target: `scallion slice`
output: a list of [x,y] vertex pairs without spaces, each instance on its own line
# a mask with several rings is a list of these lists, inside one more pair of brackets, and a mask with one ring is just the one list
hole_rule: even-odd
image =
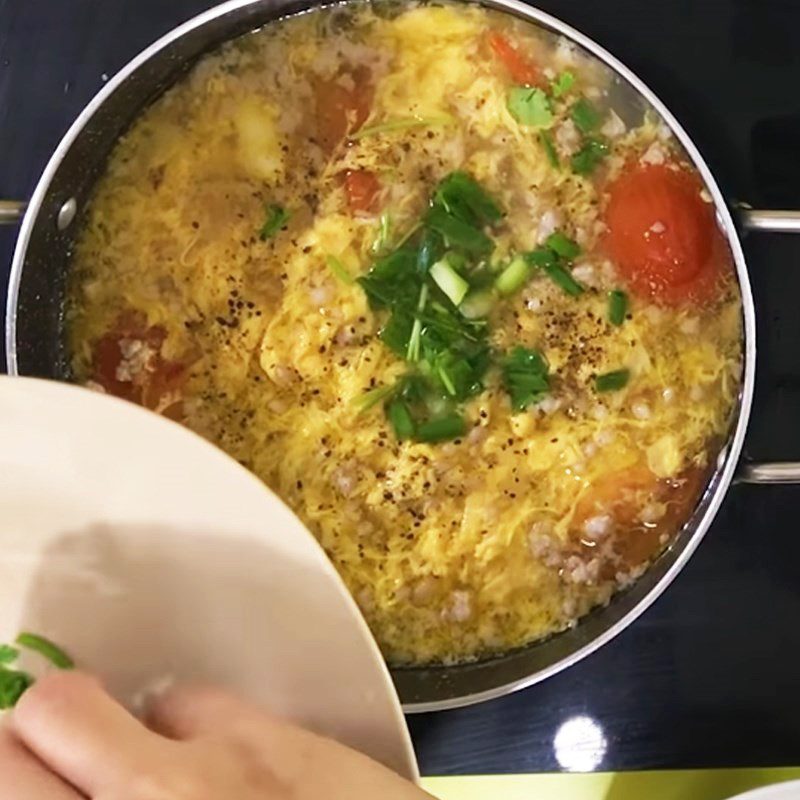
[[538,137],[543,148],[548,161],[553,168],[559,168],[560,163],[552,137],[548,130],[541,130]]
[[611,324],[618,326],[622,325],[626,317],[628,306],[628,298],[626,293],[621,290],[613,290],[608,293],[608,319]]
[[460,414],[452,413],[445,416],[433,419],[419,425],[416,433],[416,437],[420,442],[433,443],[447,440],[463,436],[466,430],[466,423],[464,419]]
[[495,287],[500,294],[505,295],[511,295],[520,289],[529,280],[531,273],[531,269],[525,258],[520,255],[516,255],[506,268],[500,273],[495,282]]
[[568,294],[574,297],[580,296],[584,291],[584,287],[577,281],[573,277],[564,267],[557,263],[546,264],[543,268],[552,281]]
[[597,376],[595,380],[595,387],[598,392],[603,392],[616,391],[625,387],[628,383],[630,379],[630,370],[623,368]]
[[430,276],[436,284],[455,306],[459,306],[469,291],[469,283],[461,277],[445,257],[445,258],[435,263],[430,269]]
[[70,669],[74,667],[74,662],[70,656],[66,654],[63,650],[49,640],[42,636],[36,634],[25,632],[21,632],[16,639],[16,644],[27,649],[37,652],[48,660],[55,666],[61,669]]
[[395,399],[387,406],[387,415],[397,439],[402,440],[411,438],[414,434],[416,427],[406,404],[401,399]]

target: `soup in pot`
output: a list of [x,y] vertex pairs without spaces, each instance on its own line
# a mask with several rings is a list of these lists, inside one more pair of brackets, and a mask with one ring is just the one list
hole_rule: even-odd
[[505,14],[466,5],[355,3],[275,22],[208,55],[139,118],[111,155],[74,250],[67,324],[75,380],[172,417],[221,446],[279,494],[317,537],[353,593],[390,663],[457,663],[516,648],[568,628],[642,574],[688,520],[731,425],[741,374],[741,307],[732,260],[702,181],[662,120],[650,110],[621,102],[624,88],[605,67],[564,39]]

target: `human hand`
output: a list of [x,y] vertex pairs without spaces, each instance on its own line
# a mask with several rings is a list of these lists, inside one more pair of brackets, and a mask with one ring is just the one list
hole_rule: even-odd
[[146,727],[111,698],[94,678],[74,672],[55,672],[39,680],[20,700],[8,725],[0,728],[0,800],[248,800],[431,800],[429,795],[363,755],[265,713],[220,690],[180,688],[169,691],[153,703]]

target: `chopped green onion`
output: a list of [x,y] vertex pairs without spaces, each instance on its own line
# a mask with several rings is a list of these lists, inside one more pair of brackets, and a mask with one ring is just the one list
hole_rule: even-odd
[[291,213],[287,211],[281,206],[277,204],[270,204],[266,210],[266,218],[260,232],[260,237],[263,242],[278,233],[286,224],[291,217]]
[[485,317],[489,314],[494,304],[494,297],[491,291],[487,290],[481,291],[473,291],[463,300],[459,307],[459,310],[463,316],[469,319],[477,319]]
[[540,247],[535,250],[527,253],[523,256],[528,264],[534,267],[545,269],[547,267],[558,263],[558,256],[553,250],[548,247]]
[[441,235],[436,231],[426,227],[423,233],[417,254],[416,263],[417,271],[423,275],[428,273],[431,267],[441,256],[443,252],[443,244]]
[[588,175],[592,173],[596,167],[608,152],[608,146],[603,140],[596,138],[590,138],[584,141],[583,147],[571,157],[571,164],[573,172],[580,175]]
[[522,125],[540,128],[549,128],[553,123],[553,114],[550,105],[550,101],[544,91],[538,88],[515,86],[509,92],[507,102],[508,109],[512,116]]
[[463,436],[466,430],[466,423],[463,417],[456,413],[452,413],[445,416],[433,419],[423,423],[418,426],[416,436],[417,440],[421,442],[433,443],[447,440]]
[[581,250],[580,246],[573,240],[562,233],[557,231],[551,234],[546,240],[545,244],[559,256],[569,261],[573,260],[580,254]]
[[422,326],[420,315],[425,308],[427,301],[429,291],[428,287],[425,283],[421,288],[417,306],[417,314],[414,319],[408,342],[408,346],[406,354],[406,359],[410,361],[419,361]]
[[589,134],[598,128],[602,119],[601,115],[590,101],[582,97],[572,106],[571,113],[572,120],[580,131],[585,134]]
[[539,351],[517,346],[504,359],[502,365],[502,374],[504,387],[510,396],[512,407],[515,411],[521,411],[531,404],[541,399],[549,390],[548,364]]
[[529,280],[531,273],[530,267],[523,256],[517,254],[509,264],[497,278],[495,282],[495,287],[500,294],[507,295],[513,294],[521,288]]
[[373,254],[378,254],[386,249],[389,242],[391,227],[391,217],[388,211],[381,212],[379,220],[379,228],[378,233],[370,249]]
[[555,283],[564,291],[575,298],[584,292],[584,287],[573,278],[573,277],[564,267],[557,263],[544,265],[544,270],[554,283]]
[[74,661],[60,648],[49,640],[42,636],[36,634],[25,632],[21,632],[16,639],[16,644],[27,649],[37,652],[48,660],[55,666],[61,669],[70,669],[74,667]]
[[437,370],[437,374],[449,395],[454,396],[456,395],[456,389],[452,379],[447,371],[446,366],[440,365]]
[[564,71],[557,76],[555,80],[550,83],[550,87],[553,97],[558,98],[567,92],[575,84],[575,77],[570,71]]
[[412,437],[415,430],[415,425],[408,408],[402,400],[395,399],[387,406],[387,415],[394,431],[395,435],[398,440],[404,440]]
[[474,225],[479,225],[497,222],[502,218],[503,214],[500,208],[488,193],[468,173],[461,171],[454,171],[446,176],[439,184],[434,194],[434,203],[442,205],[448,213],[464,221]]
[[19,651],[15,648],[6,644],[0,645],[0,665],[13,663],[19,655]]
[[374,388],[364,393],[355,399],[354,403],[358,408],[359,415],[370,409],[395,393],[398,387],[395,385],[387,385]]
[[596,391],[601,392],[616,391],[621,389],[626,386],[630,378],[630,371],[624,368],[597,376],[595,382]]
[[346,284],[354,284],[354,279],[345,266],[339,259],[332,255],[326,255],[326,264],[340,281]]
[[442,205],[434,205],[429,209],[426,219],[427,224],[442,235],[450,246],[458,247],[473,255],[478,256],[488,255],[492,250],[494,245],[491,239],[477,227],[451,214]]
[[348,136],[349,140],[354,141],[365,137],[406,130],[418,127],[435,127],[447,125],[453,121],[453,118],[448,116],[439,116],[437,117],[421,117],[401,118],[379,123],[369,126],[363,127]]
[[551,136],[549,132],[545,130],[541,130],[539,133],[539,140],[543,148],[548,161],[553,168],[559,168],[560,162]]
[[612,325],[621,326],[625,319],[628,307],[628,298],[626,293],[621,290],[613,290],[608,293],[608,318]]
[[467,281],[462,278],[450,264],[446,258],[437,262],[431,267],[430,272],[431,277],[436,284],[455,306],[459,306],[462,301],[469,291],[469,285]]
[[14,707],[22,695],[34,682],[33,677],[24,671],[5,669],[0,669],[0,710],[10,709]]

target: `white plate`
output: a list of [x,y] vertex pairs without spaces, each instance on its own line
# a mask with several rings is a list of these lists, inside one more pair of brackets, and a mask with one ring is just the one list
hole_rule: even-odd
[[730,800],[800,800],[800,781],[790,781],[750,791],[736,796]]
[[294,515],[250,473],[194,433],[132,404],[65,384],[0,376],[0,642],[12,639],[20,629],[38,632],[63,645],[81,665],[101,675],[114,695],[133,705],[144,690],[166,678],[221,682],[281,713],[358,748],[414,780],[417,774],[413,751],[397,697],[379,651],[348,592],[319,546]]

